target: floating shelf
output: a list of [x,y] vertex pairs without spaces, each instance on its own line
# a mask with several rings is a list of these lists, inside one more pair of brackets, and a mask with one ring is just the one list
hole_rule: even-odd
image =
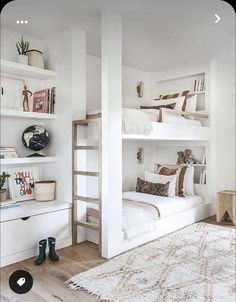
[[57,115],[55,114],[41,113],[35,112],[27,112],[18,110],[2,109],[1,110],[1,116],[16,118],[20,118],[37,119],[56,119],[57,117]]
[[[175,163],[161,163],[161,165],[174,166],[179,166]],[[194,164],[191,166],[198,167],[206,167],[206,165],[204,164]],[[180,166],[185,166],[185,164],[181,164]]]
[[35,164],[46,163],[55,162],[57,161],[57,157],[26,157],[22,158],[14,158],[0,159],[1,166],[2,165],[7,165],[24,164]]
[[11,75],[24,77],[33,79],[44,80],[56,77],[57,73],[56,72],[40,68],[30,66],[21,64],[11,61],[5,60],[1,60],[1,73],[11,74]]

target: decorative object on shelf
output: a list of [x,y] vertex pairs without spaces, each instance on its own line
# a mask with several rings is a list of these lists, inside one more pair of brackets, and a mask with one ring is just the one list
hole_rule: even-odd
[[17,52],[18,50],[17,62],[21,64],[28,65],[28,59],[27,52],[29,48],[29,42],[25,41],[24,40],[23,35],[21,38],[21,41],[18,41],[16,44]]
[[202,160],[202,164],[205,165],[206,165],[206,154],[204,153]]
[[51,88],[38,91],[33,94],[33,112],[47,113],[54,114],[55,106],[55,87],[53,87]]
[[32,50],[28,50],[26,54],[27,54],[28,58],[28,64],[31,66],[44,69],[44,62],[43,53],[40,51],[36,49],[30,49]]
[[36,182],[35,183],[35,200],[40,202],[51,201],[55,199],[55,192],[56,182],[54,181],[38,181]]
[[200,162],[197,159],[196,160],[192,154],[192,150],[190,149],[185,149],[184,153],[183,151],[181,151],[177,152],[178,157],[177,161],[177,165],[181,165],[186,164],[188,165],[197,164]]
[[[38,152],[36,151],[41,151],[45,148],[46,148],[49,142],[49,134],[45,127],[41,125],[33,125],[28,127],[24,130],[24,131],[22,135],[22,141],[25,147],[30,150],[33,151]],[[35,153],[33,154],[28,156],[42,156],[44,155],[37,153]]]
[[136,89],[138,96],[139,97],[143,97],[144,83],[145,82],[142,81],[138,82]]
[[15,110],[21,110],[22,98],[22,91],[25,84],[23,80],[19,79],[14,79],[2,76],[1,79],[1,108]]
[[9,179],[9,185],[10,195],[12,200],[17,201],[29,200],[34,199],[35,196],[34,191],[35,182],[39,180],[39,172],[37,167],[31,166],[30,167],[14,168],[10,168],[9,167],[8,172],[11,176]]
[[0,159],[18,158],[18,156],[14,147],[7,147],[1,146],[0,149]]
[[137,157],[138,163],[142,165],[144,162],[144,148],[139,148],[137,153]]
[[3,189],[4,185],[5,185],[6,181],[10,176],[11,175],[5,172],[3,172],[0,176],[0,202],[2,202],[6,201],[7,197],[7,189]]
[[[28,90],[27,91],[27,87],[25,84],[22,94],[24,96],[23,103],[23,111],[29,112],[29,97],[31,97],[32,96],[32,92]],[[29,96],[28,95],[29,93]]]
[[206,184],[206,170],[204,169],[205,170],[201,171],[200,175],[199,184]]

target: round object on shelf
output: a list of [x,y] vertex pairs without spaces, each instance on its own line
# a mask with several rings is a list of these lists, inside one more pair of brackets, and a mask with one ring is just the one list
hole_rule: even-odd
[[40,151],[42,150],[48,145],[49,141],[49,134],[45,127],[41,125],[32,125],[25,129],[22,135],[22,141],[25,147],[30,150],[33,151]]
[[54,181],[36,181],[34,185],[35,200],[43,202],[44,201],[51,201],[55,199],[55,190],[56,182]]

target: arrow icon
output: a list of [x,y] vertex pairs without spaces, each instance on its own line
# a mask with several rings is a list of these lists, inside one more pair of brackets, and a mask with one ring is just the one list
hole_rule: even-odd
[[216,14],[215,13],[216,21],[215,19],[215,24],[216,24],[222,19]]

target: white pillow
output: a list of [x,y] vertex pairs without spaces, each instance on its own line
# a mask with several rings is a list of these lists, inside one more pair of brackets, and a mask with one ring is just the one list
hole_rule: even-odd
[[193,95],[193,96],[188,97],[186,103],[185,111],[188,112],[194,112],[196,111],[197,103],[197,95]]
[[159,120],[159,110],[157,109],[140,109],[143,111],[148,114],[149,117],[152,122],[158,122]]
[[193,196],[194,194],[194,168],[195,167],[191,166],[187,168],[184,184],[184,191],[186,195]]
[[169,176],[157,174],[150,173],[149,171],[145,171],[145,180],[153,183],[157,183],[166,184],[164,183],[170,182],[168,192],[168,196],[171,197],[175,196],[176,183],[177,175],[177,174]]
[[184,105],[185,96],[180,97],[167,99],[163,99],[155,101],[154,100],[154,104],[158,106],[161,105],[168,105],[174,103],[175,103],[175,107],[174,108],[175,110],[179,110],[182,111],[183,103]]

